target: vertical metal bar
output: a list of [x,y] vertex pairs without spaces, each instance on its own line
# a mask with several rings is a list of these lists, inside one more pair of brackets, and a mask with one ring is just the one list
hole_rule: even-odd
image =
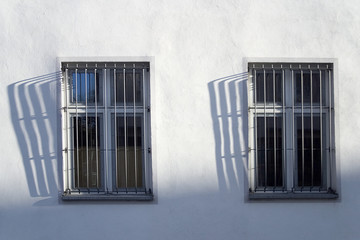
[[[323,138],[322,131],[323,133],[322,119],[323,113],[322,104],[322,71],[319,69],[320,86],[320,157],[321,167],[323,170]],[[319,68],[319,66],[317,67]],[[323,177],[322,178],[323,180]]]
[[117,107],[116,104],[117,98],[116,97],[117,92],[116,75],[116,64],[114,64],[114,93],[113,91],[114,97],[114,145],[115,163],[115,177],[116,181],[115,186],[117,190],[118,188],[118,169],[117,146],[117,133],[118,129],[117,128],[117,115],[116,111]]
[[285,172],[284,170],[286,166],[285,162],[284,164],[284,159],[286,159],[286,147],[285,142],[286,144],[285,125],[285,78],[285,72],[283,68],[282,71],[282,107],[283,111],[282,118],[282,137],[283,135],[282,143],[283,151],[282,166],[283,172],[281,173],[283,177],[282,178],[282,186],[285,187],[285,178],[283,173]]
[[275,93],[276,95],[275,86],[275,71],[276,70],[272,69],[273,73],[273,129],[274,137],[273,135],[274,141],[274,175],[274,189],[277,185],[276,186],[277,172],[276,166],[277,168],[276,161],[276,146],[277,148],[276,141],[276,125],[275,108]]
[[144,171],[145,187],[145,191],[147,191],[147,155],[146,151],[147,145],[146,136],[147,138],[146,129],[147,131],[146,124],[146,108],[145,103],[146,105],[145,97],[146,99],[145,90],[146,90],[145,85],[145,70],[143,67],[142,72],[142,82],[143,100],[143,150],[144,158],[143,156],[144,162]]
[[95,149],[96,159],[96,170],[97,178],[96,185],[99,190],[100,183],[99,165],[98,148],[98,118],[97,99],[97,68],[96,70],[97,65],[97,63],[94,70],[94,74],[95,94],[95,145],[96,151]]
[[264,80],[263,78],[264,86],[264,125],[265,133],[264,131],[265,143],[265,161],[265,190],[267,186],[267,136],[266,131],[267,133],[266,118],[266,76],[265,67],[263,70],[263,74]]
[[[78,70],[76,67],[75,72],[76,96],[76,145],[77,163],[77,185],[79,189],[80,187],[80,180],[79,159],[79,132],[78,115]],[[78,63],[77,66],[78,68]]]
[[314,139],[313,132],[313,89],[312,82],[313,84],[312,77],[312,71],[310,68],[310,113],[311,131],[311,185],[310,192],[314,184],[314,158],[313,154],[314,150],[313,141],[314,143],[313,137]]
[[126,79],[126,66],[124,63],[123,75],[123,79],[124,79],[123,83],[124,101],[124,137],[125,139],[124,144],[124,148],[125,166],[125,185],[126,191],[127,193],[128,184],[128,180],[127,173],[128,169],[127,164],[128,166],[127,151],[127,119],[126,109],[127,111],[126,104],[126,83],[125,85]]
[[136,137],[137,139],[136,132],[136,96],[135,86],[136,88],[135,79],[135,64],[133,64],[133,113],[134,111],[133,116],[134,134],[134,161],[135,169],[134,167],[135,175],[135,189],[137,193],[137,162],[136,145]]
[[[294,76],[294,71],[295,70],[291,69],[291,74],[292,90],[292,152],[293,156],[292,161],[293,166],[295,166],[296,152],[299,151],[297,147],[295,153],[295,93]],[[295,167],[293,167],[293,182],[295,183],[296,178],[294,177],[296,176]],[[291,68],[291,66],[289,67]],[[297,183],[298,185],[298,182]]]
[[259,185],[258,181],[259,171],[258,154],[257,133],[257,95],[256,91],[257,87],[256,83],[257,79],[256,73],[256,69],[254,69],[254,94],[255,110],[254,114],[255,118],[254,122],[255,132],[255,152],[256,170],[256,175],[255,188]]
[[88,144],[88,112],[87,108],[88,100],[88,94],[87,77],[87,65],[86,63],[85,74],[85,105],[86,123],[86,152],[87,170],[87,188],[89,189],[90,182],[89,173],[89,161]]
[[329,82],[328,86],[329,96],[329,168],[330,188],[332,185],[332,157],[333,151],[332,132],[332,81],[331,70],[328,70]]
[[301,117],[302,131],[301,135],[302,133],[302,187],[304,187],[304,175],[305,177],[304,170],[304,119],[303,102],[303,71],[301,68]]
[[68,69],[67,67],[65,71],[64,88],[64,104],[65,110],[64,108],[65,114],[65,122],[66,142],[65,140],[66,144],[65,149],[66,149],[65,153],[66,157],[66,190],[68,190],[70,189],[69,184],[69,159],[68,154],[69,156],[68,145],[69,140],[68,135],[68,130],[69,132],[68,125],[68,92],[67,94],[68,88]]

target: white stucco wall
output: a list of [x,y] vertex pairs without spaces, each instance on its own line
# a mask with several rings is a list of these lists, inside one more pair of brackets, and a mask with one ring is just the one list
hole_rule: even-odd
[[[44,1],[2,0],[0,4],[0,107],[1,111],[0,164],[0,239],[263,239],[358,239],[360,235],[358,224],[360,191],[358,191],[360,166],[358,159],[360,152],[358,137],[360,129],[360,101],[357,97],[360,87],[357,70],[360,63],[360,4],[357,0],[343,1],[288,1],[284,0],[258,1],[171,1],[114,1]],[[58,197],[62,183],[59,119],[57,57],[97,57],[152,56],[155,61],[154,76],[152,80],[153,158],[155,201],[148,203],[118,202],[104,203],[63,203]],[[246,72],[243,59],[248,57],[283,58],[334,58],[338,59],[337,86],[338,97],[337,122],[337,141],[340,199],[336,201],[270,201],[250,202],[245,199],[247,188],[246,163],[247,133],[245,80],[240,73]]]

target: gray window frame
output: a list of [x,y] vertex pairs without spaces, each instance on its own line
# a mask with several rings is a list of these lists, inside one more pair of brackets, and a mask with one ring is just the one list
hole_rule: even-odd
[[[151,142],[150,103],[150,69],[151,65],[150,61],[106,61],[73,59],[61,58],[59,62],[62,74],[61,87],[62,146],[63,166],[63,178],[64,190],[61,197],[63,201],[94,200],[109,200],[146,201],[153,200],[152,177]],[[131,116],[134,115],[141,116],[142,122],[141,128],[142,144],[142,182],[132,188],[127,186],[121,189],[117,186],[116,175],[117,154],[114,154],[116,147],[116,140],[112,139],[112,133],[114,133],[114,116],[125,115]],[[90,117],[100,117],[100,131],[100,135],[101,140],[99,154],[100,158],[97,162],[99,168],[102,173],[98,178],[101,185],[97,183],[97,188],[91,187],[82,188],[76,187],[74,178],[76,175],[74,172],[75,167],[74,158],[73,126],[72,119],[76,118],[81,116]],[[111,102],[111,92],[116,88],[111,87],[116,78],[115,71],[131,71],[135,73],[135,69],[141,71],[142,89],[142,103],[139,105],[134,104],[130,106],[117,105]],[[98,103],[95,99],[93,103],[80,103],[71,101],[73,90],[69,73],[72,71],[82,71],[95,73],[95,78],[97,72],[99,75],[99,89],[97,97],[102,97]],[[135,155],[135,169],[136,167],[136,153]],[[89,172],[87,172],[87,178],[89,178]],[[133,128],[135,132],[137,128]]]
[[[248,145],[249,143],[248,161],[249,191],[248,196],[250,200],[259,199],[334,199],[339,197],[336,185],[337,179],[336,165],[335,136],[335,107],[336,103],[335,98],[335,61],[260,61],[252,59],[247,59],[246,64],[248,71],[248,125],[249,129],[248,134]],[[297,187],[297,179],[295,145],[296,134],[295,131],[295,117],[300,114],[300,116],[326,113],[327,125],[323,127],[326,129],[325,137],[328,148],[327,164],[322,164],[323,180],[324,186],[320,188]],[[257,149],[256,138],[256,120],[257,116],[264,117],[267,113],[268,116],[283,115],[283,145],[282,149],[283,173],[283,186],[279,187],[259,188],[257,185],[257,166],[256,153]],[[303,104],[296,106],[295,100],[294,75],[294,71],[310,71],[328,72],[327,80],[330,84],[324,89],[328,89],[327,98],[328,103],[324,108],[320,107],[314,108],[312,103],[305,109]],[[265,104],[256,104],[255,101],[256,96],[254,71],[265,71],[282,71],[282,104],[273,103]],[[328,111],[324,110],[327,105]]]

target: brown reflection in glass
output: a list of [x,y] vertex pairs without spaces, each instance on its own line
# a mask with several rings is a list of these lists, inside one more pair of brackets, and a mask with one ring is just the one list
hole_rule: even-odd
[[[73,136],[74,150],[73,154],[74,156],[75,188],[99,188],[101,185],[101,176],[100,153],[100,128],[99,124],[100,120],[97,116],[97,127],[96,124],[96,117],[88,117],[86,122],[86,117],[73,117],[73,121],[74,131],[72,135]],[[96,130],[97,132],[97,142],[96,139]],[[87,131],[85,130],[87,125]]]

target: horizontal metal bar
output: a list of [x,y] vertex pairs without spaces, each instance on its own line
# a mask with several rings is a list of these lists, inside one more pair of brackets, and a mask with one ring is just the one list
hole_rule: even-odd
[[290,63],[269,63],[265,62],[261,63],[257,62],[250,62],[248,63],[249,69],[276,69],[274,70],[286,69],[301,70],[299,69],[306,70],[316,70],[321,69],[319,70],[333,69],[333,63],[294,63],[296,62]]
[[63,70],[66,69],[116,69],[145,69],[149,70],[150,64],[149,62],[63,62],[61,66]]

